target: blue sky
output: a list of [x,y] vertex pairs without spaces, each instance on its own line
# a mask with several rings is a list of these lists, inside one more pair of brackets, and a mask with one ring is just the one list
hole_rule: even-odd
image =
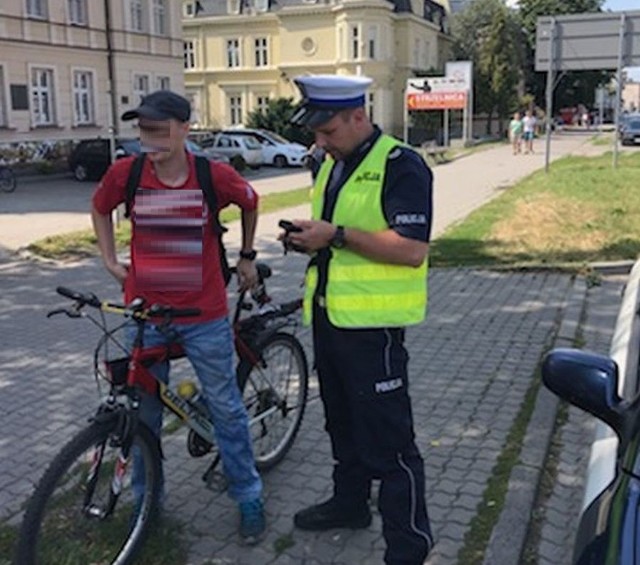
[[606,1],[603,7],[604,10],[611,10],[615,11],[628,10],[640,10],[640,0],[606,0]]

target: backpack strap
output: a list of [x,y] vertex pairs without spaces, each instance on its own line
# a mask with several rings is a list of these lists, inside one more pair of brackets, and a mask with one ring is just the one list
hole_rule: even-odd
[[139,185],[146,154],[141,153],[134,159],[130,169],[125,191],[125,218],[130,218],[134,199]]
[[227,231],[227,228],[222,225],[219,220],[217,199],[213,185],[210,166],[210,162],[205,156],[195,156],[195,164],[197,177],[200,188],[204,194],[208,207],[211,212],[213,219],[213,227],[216,234],[221,234]]

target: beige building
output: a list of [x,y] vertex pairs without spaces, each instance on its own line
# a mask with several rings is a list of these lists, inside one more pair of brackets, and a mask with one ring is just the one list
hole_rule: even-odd
[[452,42],[448,33],[448,0],[437,3],[432,0],[276,0],[183,0],[185,87],[194,108],[194,118],[200,128],[213,129],[242,124],[250,111],[265,107],[270,98],[299,96],[292,79],[297,75],[327,73],[367,75],[373,79],[367,102],[372,119],[388,132],[401,134],[403,126],[403,96],[407,79],[430,69],[443,69]]
[[119,117],[124,110],[136,104],[142,95],[158,88],[184,89],[182,28],[181,23],[182,7],[180,2],[169,0],[0,0],[0,144],[21,142],[66,140],[109,135],[109,126],[114,123],[120,135],[134,135],[131,125],[120,122]]
[[640,112],[640,82],[626,82],[622,91],[622,107],[624,111],[633,112]]

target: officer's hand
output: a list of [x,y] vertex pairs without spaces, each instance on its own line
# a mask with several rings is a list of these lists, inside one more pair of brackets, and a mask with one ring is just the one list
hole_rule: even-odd
[[258,277],[256,266],[254,261],[247,259],[239,258],[236,268],[237,269],[238,287],[240,292],[250,289],[257,285]]
[[295,224],[302,228],[301,232],[291,232],[288,237],[292,244],[302,247],[311,252],[330,246],[330,242],[334,235],[336,230],[336,226],[327,221],[319,220],[295,220]]

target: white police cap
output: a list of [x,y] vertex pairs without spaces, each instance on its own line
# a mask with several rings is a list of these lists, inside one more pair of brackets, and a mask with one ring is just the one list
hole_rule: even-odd
[[294,82],[302,94],[303,100],[290,120],[292,124],[300,126],[316,127],[326,122],[342,109],[361,107],[365,105],[365,92],[372,82],[370,78],[362,76],[326,75],[295,77]]

